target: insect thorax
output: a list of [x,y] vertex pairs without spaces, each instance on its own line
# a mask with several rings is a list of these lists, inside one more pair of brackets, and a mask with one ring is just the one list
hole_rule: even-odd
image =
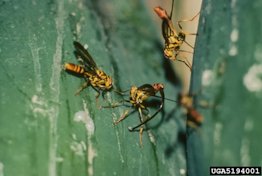
[[96,71],[96,75],[93,75],[89,77],[90,83],[93,85],[91,86],[97,87],[101,89],[105,89],[107,90],[111,89],[112,85],[112,79],[102,71],[97,69]]
[[178,40],[183,42],[184,41],[185,41],[186,36],[184,32],[179,32],[177,38]]
[[130,90],[130,100],[131,104],[135,107],[145,108],[145,105],[144,107],[143,103],[148,97],[148,95],[143,90],[139,90],[137,87],[133,86],[132,86]]

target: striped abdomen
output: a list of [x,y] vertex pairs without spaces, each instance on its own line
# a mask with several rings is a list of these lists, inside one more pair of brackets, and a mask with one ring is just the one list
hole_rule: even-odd
[[85,73],[85,69],[81,66],[71,63],[65,63],[64,65],[64,69],[67,71],[78,74],[82,74],[81,75]]

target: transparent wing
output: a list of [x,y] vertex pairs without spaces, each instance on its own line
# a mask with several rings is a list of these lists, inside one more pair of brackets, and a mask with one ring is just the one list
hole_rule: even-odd
[[73,42],[75,43],[73,43],[75,47],[77,56],[81,58],[83,61],[85,66],[87,67],[91,67],[91,69],[93,69],[97,68],[97,66],[92,57],[89,53],[79,42],[75,41]]

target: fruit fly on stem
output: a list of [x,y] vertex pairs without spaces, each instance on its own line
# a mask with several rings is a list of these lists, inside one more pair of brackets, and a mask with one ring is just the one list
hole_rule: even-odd
[[[154,10],[158,16],[162,19],[162,34],[165,41],[164,52],[164,56],[172,60],[176,60],[182,62],[191,70],[191,65],[185,56],[183,56],[180,54],[181,52],[188,53],[192,53],[194,52],[183,50],[181,48],[181,44],[186,43],[190,48],[194,49],[194,47],[186,41],[186,35],[198,35],[195,33],[188,33],[184,31],[183,31],[181,23],[184,22],[192,21],[198,16],[200,12],[198,13],[192,18],[188,20],[180,20],[177,22],[179,29],[180,27],[180,31],[176,30],[172,21],[172,17],[174,0],[172,0],[172,6],[171,11],[169,16],[166,11],[160,7],[155,7]],[[178,58],[179,53],[181,58],[182,59]]]
[[73,43],[75,48],[75,53],[81,65],[77,65],[72,63],[65,63],[64,66],[64,70],[76,76],[83,77],[85,80],[85,82],[75,94],[76,95],[77,95],[83,90],[87,87],[90,86],[98,93],[96,96],[96,103],[97,101],[101,91],[103,92],[108,91],[112,88],[112,78],[105,73],[105,72],[98,68],[92,57],[86,49],[78,42],[74,41]]
[[203,116],[197,111],[193,105],[193,96],[187,95],[179,94],[177,100],[178,98],[178,104],[185,108],[187,112],[187,117],[188,117],[187,121],[187,125],[193,128],[196,128],[202,124],[203,120]]
[[[125,110],[123,114],[114,123],[114,125],[116,125],[126,118],[132,113],[136,111],[138,111],[140,123],[137,125],[133,127],[128,127],[128,128],[130,132],[139,131],[139,139],[141,147],[142,145],[142,135],[145,128],[145,124],[155,117],[163,108],[164,104],[165,97],[164,92],[164,85],[160,83],[157,83],[153,84],[145,84],[139,87],[133,86],[129,90],[121,92],[117,92],[119,93],[123,95],[124,95],[125,92],[129,91],[129,100],[124,100],[112,105],[108,106],[103,106],[103,108],[113,108],[121,106],[127,106],[130,108],[126,110]],[[159,97],[161,98],[161,102],[157,110],[152,115],[148,115],[149,111],[148,106],[146,102],[150,97]],[[127,105],[123,103],[128,103],[128,105]],[[157,95],[159,92],[160,96]]]

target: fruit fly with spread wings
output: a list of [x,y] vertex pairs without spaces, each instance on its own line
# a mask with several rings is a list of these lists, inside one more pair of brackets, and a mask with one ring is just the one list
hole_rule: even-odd
[[194,33],[188,33],[183,31],[182,29],[181,22],[193,21],[199,14],[198,12],[192,19],[188,20],[181,20],[177,22],[180,29],[180,31],[177,31],[174,26],[172,20],[172,16],[174,0],[172,2],[172,8],[169,16],[166,11],[160,7],[155,7],[154,10],[158,16],[162,19],[162,34],[165,41],[164,52],[164,56],[172,60],[177,60],[184,63],[191,71],[191,65],[187,59],[186,57],[181,58],[181,59],[176,57],[182,52],[188,53],[192,53],[192,52],[180,49],[182,44],[185,43],[190,47],[194,49],[192,45],[189,44],[186,40],[186,35],[197,35]]
[[66,71],[74,75],[81,77],[83,77],[86,81],[75,94],[77,95],[83,90],[90,85],[98,94],[96,96],[96,101],[100,95],[100,91],[105,92],[105,91],[109,91],[112,87],[112,78],[105,73],[105,72],[98,68],[92,57],[86,49],[78,42],[74,41],[75,53],[81,65],[77,65],[72,63],[65,63],[64,66],[65,71]]
[[[156,83],[154,84],[145,84],[139,87],[133,86],[130,88],[129,93],[129,100],[124,100],[118,103],[109,106],[105,106],[102,108],[113,108],[125,105],[124,103],[128,103],[128,105],[129,109],[125,110],[124,112],[119,119],[114,122],[114,125],[116,125],[126,118],[127,117],[132,113],[136,111],[138,111],[140,123],[134,127],[130,127],[128,128],[130,132],[139,131],[139,139],[141,147],[142,145],[142,135],[145,128],[145,124],[155,117],[163,108],[165,96],[164,91],[164,85],[160,83]],[[147,103],[146,101],[151,97],[159,97],[161,98],[161,102],[157,110],[151,115],[149,115],[149,108]],[[159,92],[160,96],[157,95]],[[126,92],[128,91],[123,91]],[[122,93],[124,92],[119,92]]]

